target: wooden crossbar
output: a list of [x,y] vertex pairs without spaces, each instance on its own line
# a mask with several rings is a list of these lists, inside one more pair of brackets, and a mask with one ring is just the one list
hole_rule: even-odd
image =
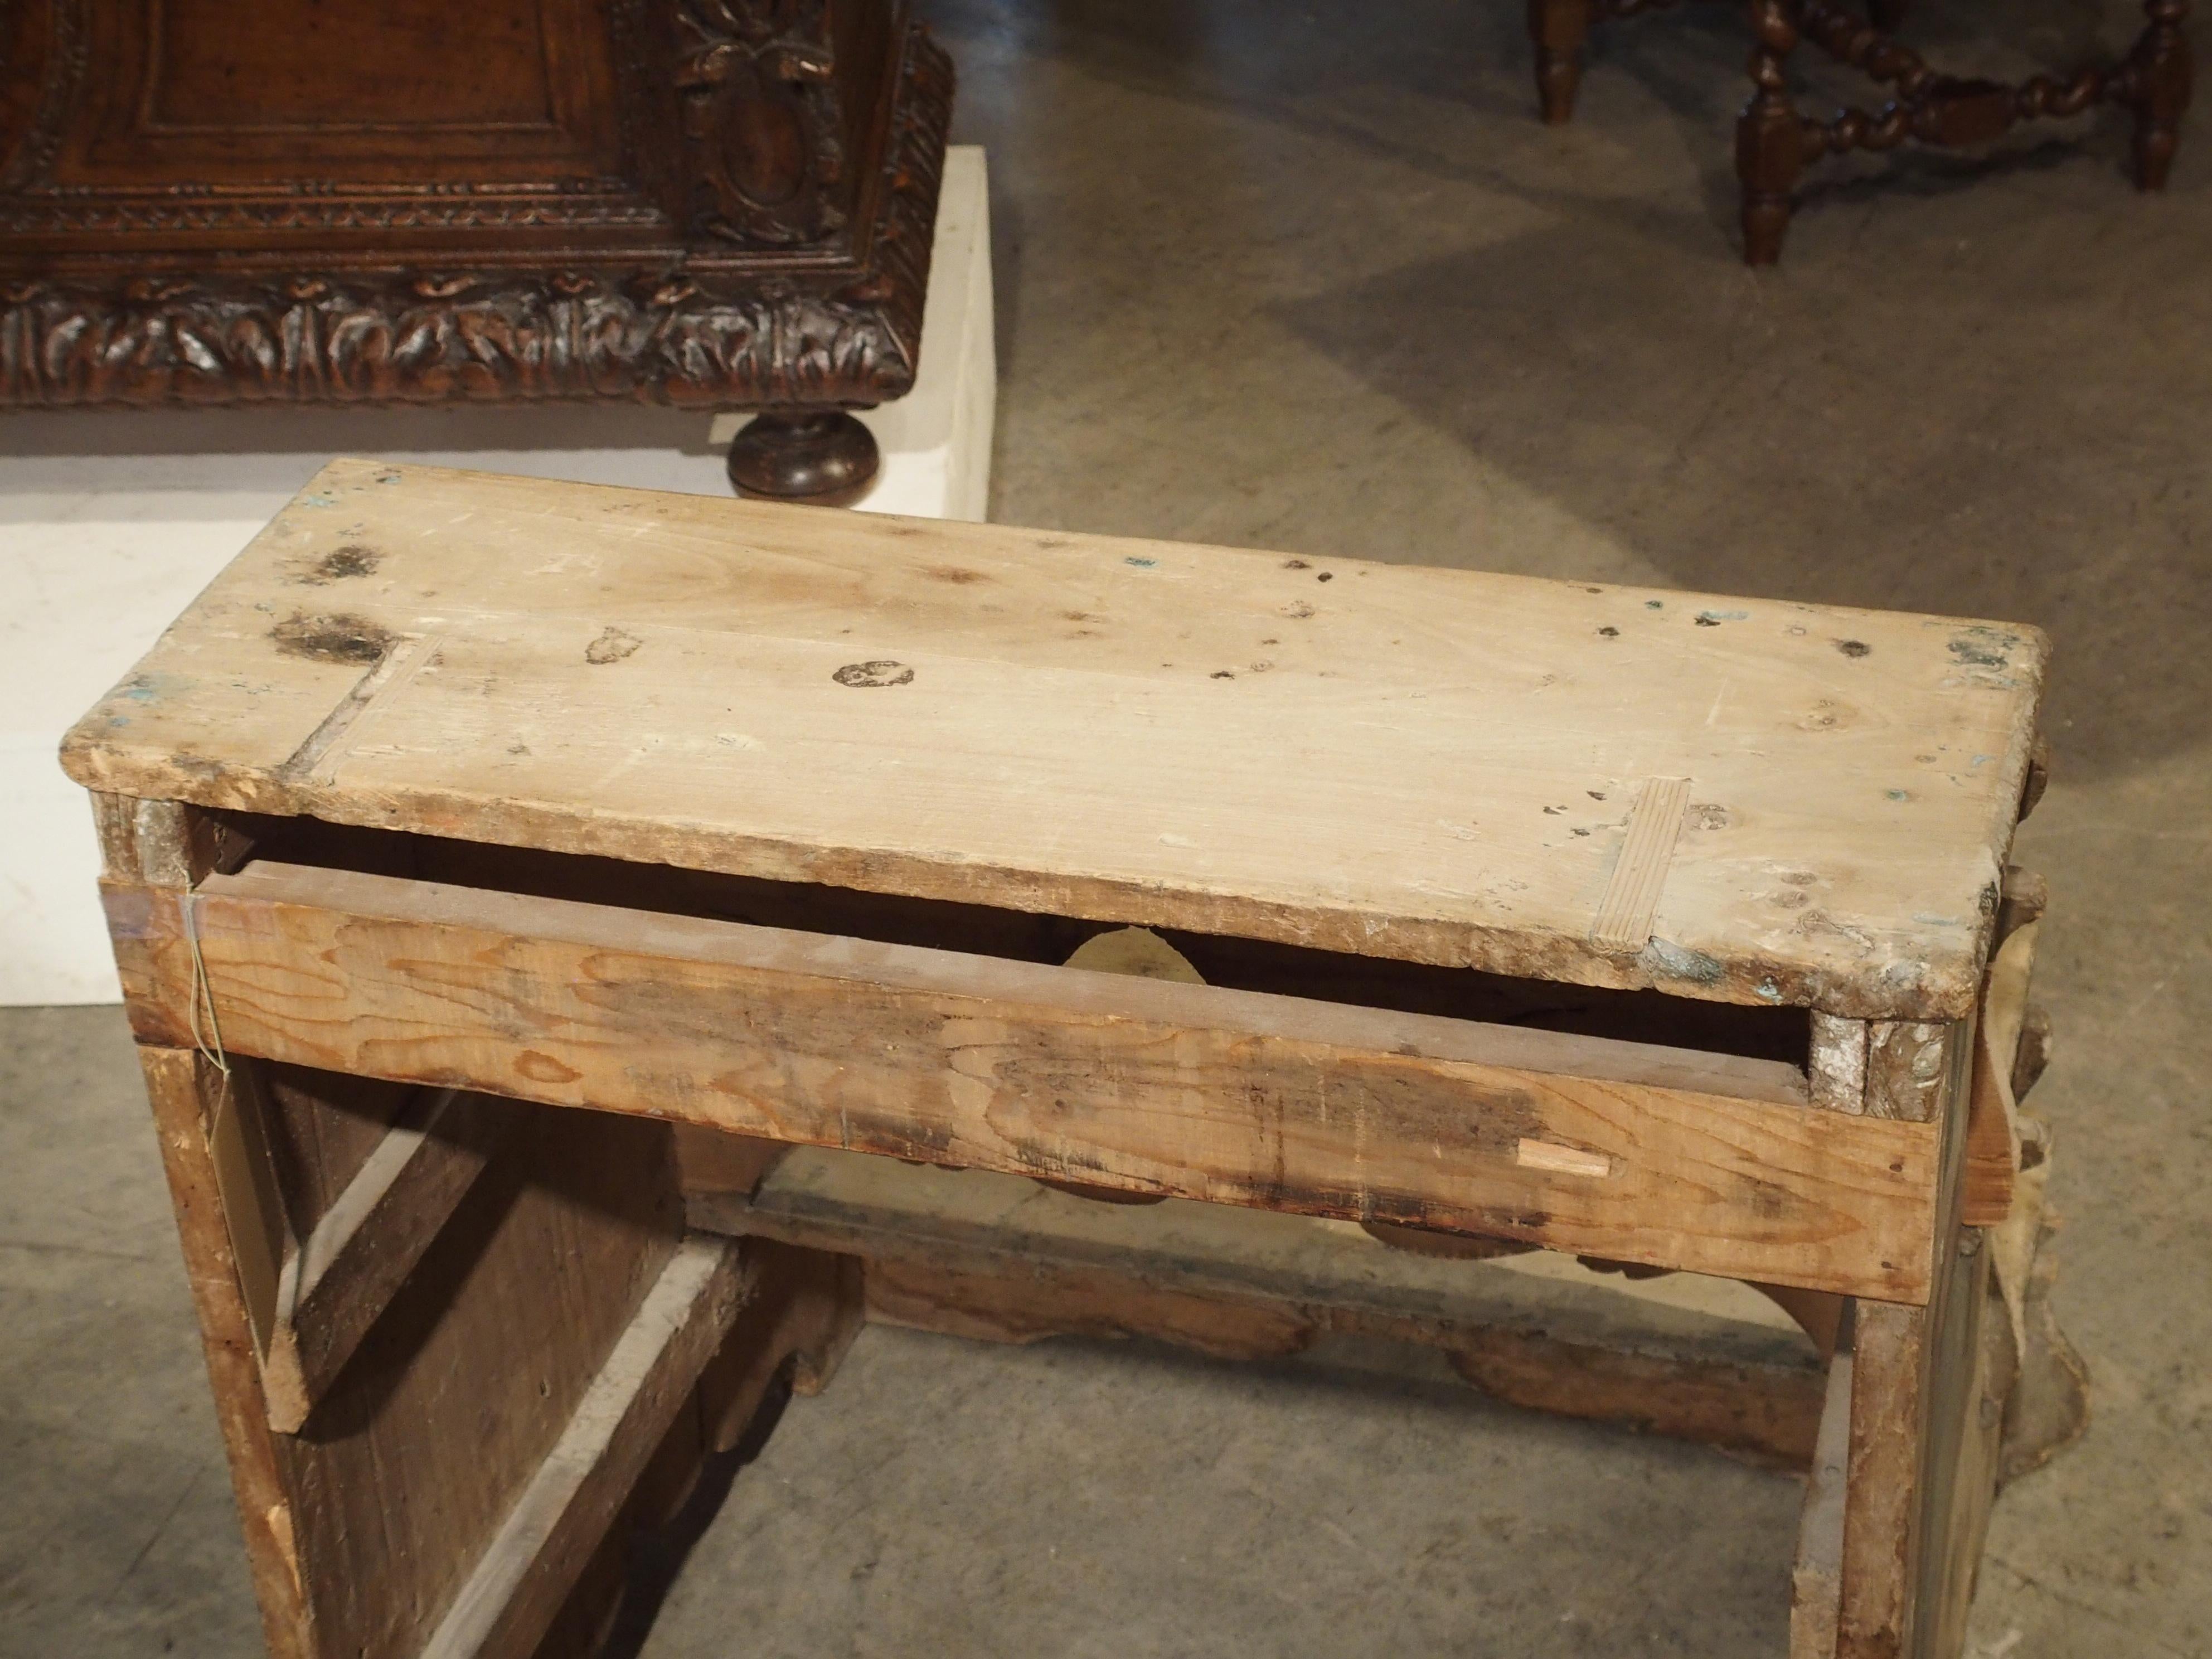
[[1926,1299],[1934,1246],[1936,1133],[1933,1125],[1818,1111],[1804,1104],[1802,1076],[1780,1064],[725,922],[317,868],[262,864],[203,881],[193,901],[198,951],[185,939],[178,895],[129,886],[109,889],[110,922],[143,1039],[185,1044],[197,974],[231,1051],[346,1072],[694,1122],[771,1138],[1224,1202],[1498,1236],[1619,1260],[1916,1304]]

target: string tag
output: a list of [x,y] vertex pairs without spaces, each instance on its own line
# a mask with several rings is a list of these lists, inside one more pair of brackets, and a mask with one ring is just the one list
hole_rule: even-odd
[[[191,951],[193,972],[189,1006],[190,1031],[196,1050],[214,1066],[228,1084],[231,1069],[223,1047],[212,989],[204,962],[197,917],[198,891],[186,891],[182,897],[181,910],[185,933]],[[208,1035],[204,1036],[201,1027],[203,1005],[205,1011]]]

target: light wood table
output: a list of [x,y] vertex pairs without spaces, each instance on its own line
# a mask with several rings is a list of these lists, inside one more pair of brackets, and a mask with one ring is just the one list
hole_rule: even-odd
[[[1809,1470],[1791,1641],[1796,1656],[1957,1653],[2019,1348],[2022,1165],[2015,1097],[2040,1047],[2023,998],[2039,890],[2005,860],[2032,795],[2044,639],[2027,627],[830,513],[343,460],[302,491],[67,738],[65,767],[96,795],[111,926],[169,1174],[272,1652],[332,1657],[587,1651],[610,1611],[627,1534],[662,1521],[781,1382],[817,1389],[864,1316],[994,1335],[1145,1330],[1220,1352],[1285,1352],[1328,1328],[1415,1336],[1509,1399],[1707,1437]],[[1762,1286],[1802,1326],[1698,1350],[1698,1317],[1655,1301],[1646,1322],[1531,1313],[1538,1276],[1483,1257],[1529,1250]]]

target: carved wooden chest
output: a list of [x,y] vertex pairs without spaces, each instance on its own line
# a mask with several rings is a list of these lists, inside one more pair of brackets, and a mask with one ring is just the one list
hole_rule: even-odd
[[828,496],[864,483],[875,461],[865,429],[839,411],[899,396],[913,380],[952,81],[949,62],[899,0],[397,0],[372,7],[278,0],[25,0],[0,10],[0,404],[33,406],[305,402],[419,404],[611,398],[770,411],[732,449],[732,477],[763,493]]

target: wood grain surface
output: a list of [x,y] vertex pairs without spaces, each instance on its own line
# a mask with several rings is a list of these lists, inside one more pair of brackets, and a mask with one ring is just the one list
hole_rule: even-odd
[[110,888],[111,921],[141,1036],[175,1042],[198,975],[229,1050],[353,1073],[708,1124],[746,1133],[1218,1201],[1496,1235],[1614,1259],[1914,1303],[1925,1297],[1934,1224],[1936,1134],[1931,1125],[1811,1109],[1788,1066],[1570,1036],[343,872],[260,864],[205,880],[191,898],[199,950],[185,941],[179,897],[146,889]]
[[[1516,974],[1869,1018],[1954,1018],[1972,1010],[2027,763],[2047,646],[2025,626],[857,515],[343,460],[324,471],[69,736],[64,763],[81,782],[115,793],[1291,943]],[[1641,780],[1688,778],[1688,809],[1639,945],[1592,938]]]

